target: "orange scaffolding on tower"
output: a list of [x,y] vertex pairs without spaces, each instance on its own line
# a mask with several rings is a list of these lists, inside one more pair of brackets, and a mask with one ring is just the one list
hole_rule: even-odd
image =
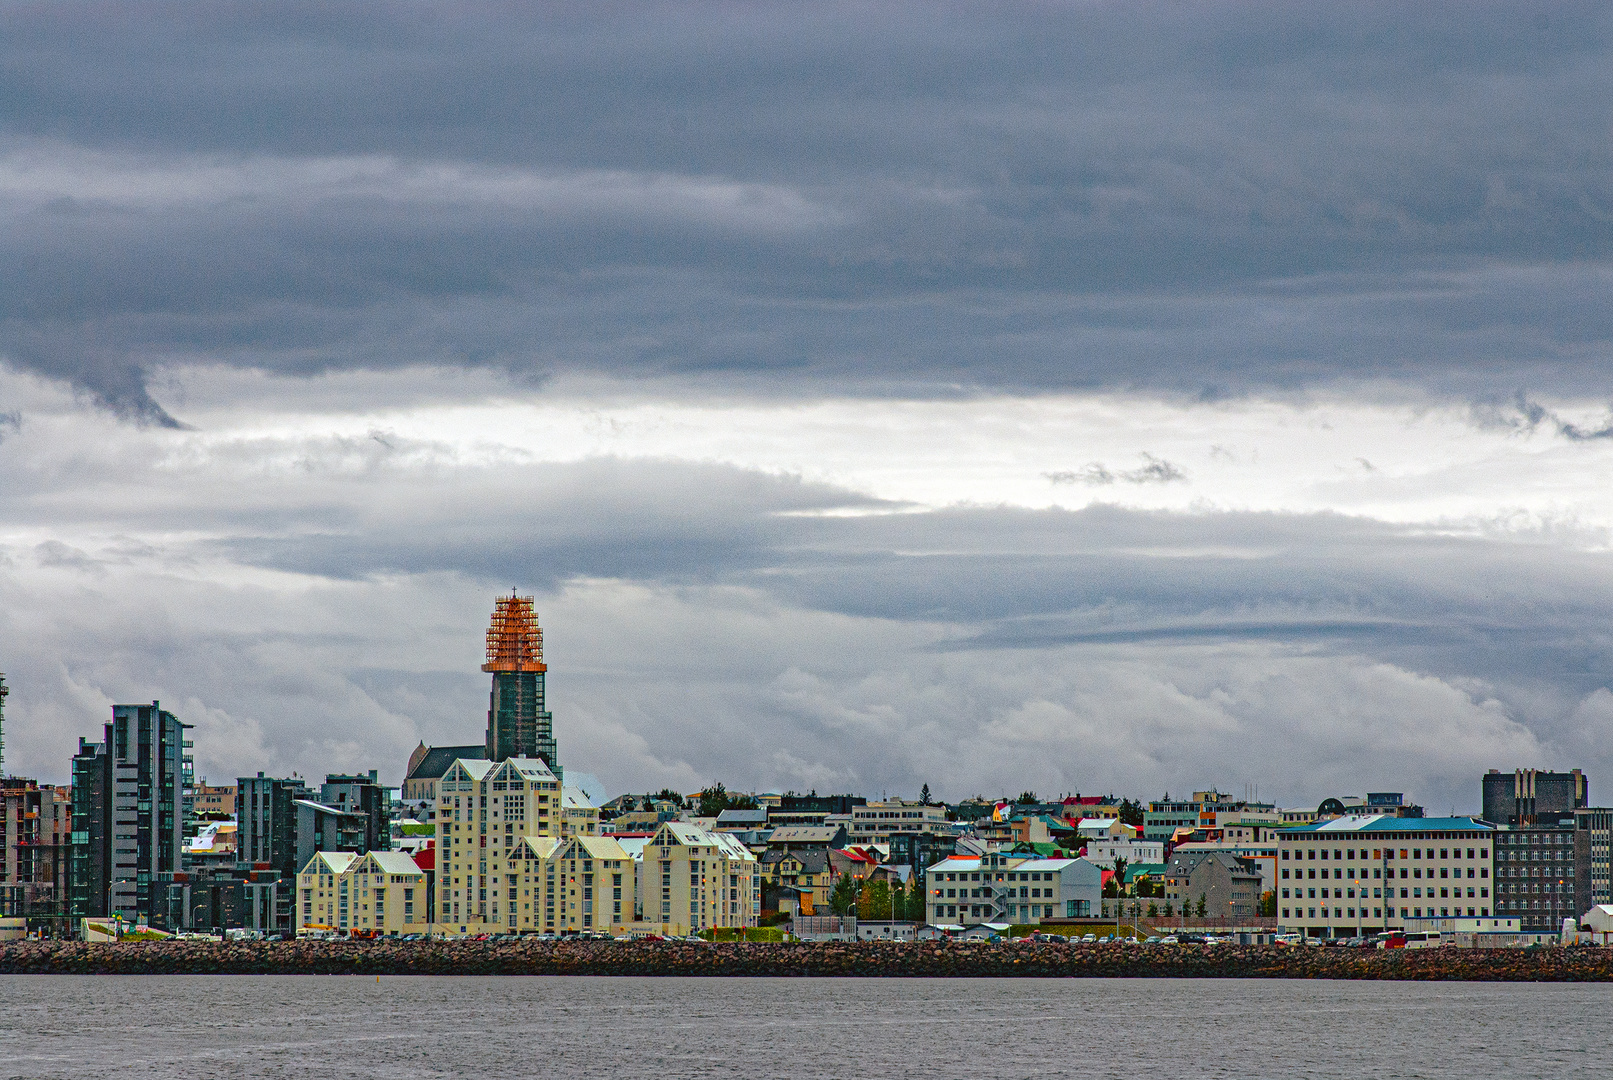
[[482,667],[483,672],[547,672],[542,657],[542,631],[539,626],[532,596],[512,596],[497,598],[491,623],[486,636],[486,662]]

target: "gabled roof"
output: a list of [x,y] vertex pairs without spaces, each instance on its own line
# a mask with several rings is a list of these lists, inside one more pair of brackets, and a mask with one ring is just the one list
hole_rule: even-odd
[[567,808],[586,809],[594,809],[595,807],[584,791],[569,784],[564,784],[562,790],[562,805]]
[[1241,876],[1263,877],[1260,871],[1243,862],[1241,858],[1229,852],[1217,850],[1218,851],[1192,851],[1179,858],[1173,855],[1166,872],[1172,874],[1182,873],[1190,876],[1207,861],[1216,861],[1226,868],[1230,873]]
[[509,758],[499,764],[502,775],[495,775],[490,779],[520,779],[528,782],[541,781],[553,781],[557,779],[554,773],[541,759],[531,758]]
[[479,781],[487,776],[495,768],[495,763],[479,758],[457,758],[443,774],[443,778],[447,778],[452,774],[455,778]]
[[366,857],[374,861],[381,873],[403,875],[422,873],[422,869],[409,854],[395,851],[370,851]]
[[314,853],[302,869],[302,873],[325,873],[337,875],[344,873],[351,864],[361,856],[351,852],[334,852],[320,851]]
[[549,836],[526,836],[518,839],[515,850],[506,855],[506,860],[545,859],[550,857],[555,850],[563,842],[561,838]]
[[456,759],[476,759],[485,757],[485,747],[480,745],[430,747],[422,759],[405,779],[440,779]]
[[555,849],[555,857],[566,858],[568,851],[578,851],[582,853],[579,857],[596,859],[627,860],[632,857],[615,838],[599,836],[579,836],[564,839]]
[[799,863],[804,872],[813,873],[821,873],[829,870],[830,862],[827,849],[809,849],[796,851],[772,850],[765,853],[760,861],[764,865],[772,865],[788,860]]
[[566,770],[565,784],[570,787],[574,787],[581,791],[592,806],[602,806],[607,802],[606,789],[596,776],[592,774]]

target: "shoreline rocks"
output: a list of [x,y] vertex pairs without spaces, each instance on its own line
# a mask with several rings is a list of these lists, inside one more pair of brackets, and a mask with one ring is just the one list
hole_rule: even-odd
[[205,974],[540,975],[750,977],[920,977],[1215,978],[1342,979],[1440,981],[1613,981],[1613,948],[1367,950],[1223,945],[1132,946],[1122,944],[830,943],[792,944],[645,942],[477,942],[456,940],[416,942],[223,942],[170,941],[109,944],[31,941],[0,943],[0,974]]

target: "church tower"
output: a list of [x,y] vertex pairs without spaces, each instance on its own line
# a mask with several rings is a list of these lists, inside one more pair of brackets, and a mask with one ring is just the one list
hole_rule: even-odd
[[542,632],[538,624],[532,596],[518,596],[498,597],[486,639],[486,661],[481,670],[492,674],[486,743],[486,759],[499,762],[512,757],[541,759],[558,774],[557,751],[552,729],[552,714],[545,709],[545,676],[547,669],[542,657]]

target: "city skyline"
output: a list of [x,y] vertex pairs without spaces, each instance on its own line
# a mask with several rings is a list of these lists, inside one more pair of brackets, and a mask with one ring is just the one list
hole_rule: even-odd
[[112,704],[159,700],[194,731],[198,776],[400,769],[413,747],[477,742],[489,703],[482,659],[488,600],[514,586],[544,613],[547,708],[563,758],[617,790],[735,788],[964,794],[1255,786],[1281,806],[1374,790],[1404,791],[1434,813],[1478,811],[1474,775],[1523,767],[1613,775],[1612,371],[1613,195],[1606,128],[1613,15],[1599,6],[1085,5],[825,8],[808,17],[750,7],[508,11],[423,3],[404,12],[321,4],[192,20],[159,3],[105,13],[13,5],[0,13],[0,666],[7,674],[5,769],[61,783],[78,736],[96,737]]

